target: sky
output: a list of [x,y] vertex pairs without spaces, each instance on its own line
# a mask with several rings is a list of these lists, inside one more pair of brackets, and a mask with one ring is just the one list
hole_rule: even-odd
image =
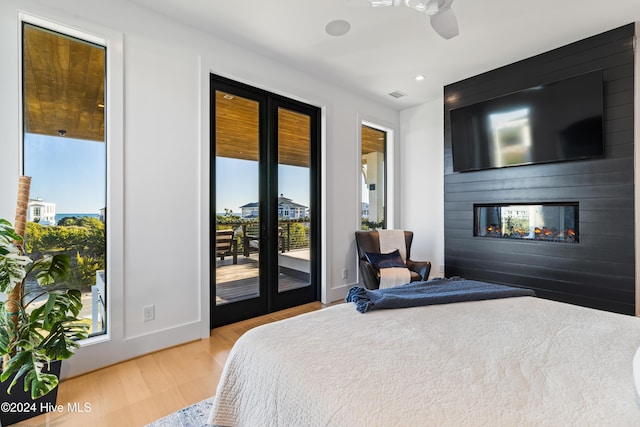
[[[223,214],[227,208],[237,214],[241,213],[240,206],[258,201],[259,178],[258,173],[258,161],[253,161],[221,157],[216,157],[216,211]],[[284,165],[279,165],[278,193],[302,205],[309,207],[310,191],[309,168]]]
[[[56,213],[99,213],[99,209],[105,206],[106,166],[106,145],[100,142],[84,141],[61,137],[54,137],[32,134],[25,134],[24,174],[32,177],[30,198],[40,198],[46,202],[56,203]],[[217,157],[217,209],[221,214],[226,207],[239,215],[241,206],[258,200],[258,164],[254,161]],[[278,193],[304,206],[309,206],[310,185],[308,168],[283,165],[279,165],[279,186]]]
[[55,137],[32,134],[25,134],[24,161],[24,175],[32,176],[30,198],[41,198],[44,202],[56,203],[56,213],[99,213],[100,209],[106,206],[106,144],[102,142],[85,141],[61,137]]

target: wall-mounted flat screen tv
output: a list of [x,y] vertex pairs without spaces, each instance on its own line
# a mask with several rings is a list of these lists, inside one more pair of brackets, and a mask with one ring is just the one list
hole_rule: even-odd
[[455,109],[450,110],[453,170],[457,172],[600,157],[604,156],[603,117],[603,92],[602,71],[598,70],[548,84],[542,85]]

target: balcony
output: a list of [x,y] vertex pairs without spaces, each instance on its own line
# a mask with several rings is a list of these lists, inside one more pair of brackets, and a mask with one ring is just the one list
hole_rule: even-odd
[[[216,257],[216,304],[219,305],[238,301],[259,296],[259,254],[260,236],[257,222],[236,222],[232,223],[218,224],[218,228],[230,229],[234,230],[235,248],[236,254]],[[282,292],[310,285],[310,271],[309,232],[310,222],[282,221],[279,223],[278,242],[278,291]]]

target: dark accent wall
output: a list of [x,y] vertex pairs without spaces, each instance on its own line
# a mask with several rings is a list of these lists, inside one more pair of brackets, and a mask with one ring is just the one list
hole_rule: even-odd
[[[635,314],[634,198],[634,24],[630,24],[480,75],[446,86],[444,90],[445,126],[444,141],[445,275],[533,288],[540,297],[627,314]],[[453,173],[449,110],[530,87],[563,79],[597,69],[603,69],[605,158],[458,173]],[[579,202],[580,240],[577,244],[473,237],[473,203],[564,202]]]

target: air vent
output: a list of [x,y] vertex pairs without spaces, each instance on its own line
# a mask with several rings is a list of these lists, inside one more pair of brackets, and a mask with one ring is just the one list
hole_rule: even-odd
[[407,94],[400,91],[394,91],[390,93],[389,94],[389,95],[395,98],[400,98],[406,96],[407,96]]

